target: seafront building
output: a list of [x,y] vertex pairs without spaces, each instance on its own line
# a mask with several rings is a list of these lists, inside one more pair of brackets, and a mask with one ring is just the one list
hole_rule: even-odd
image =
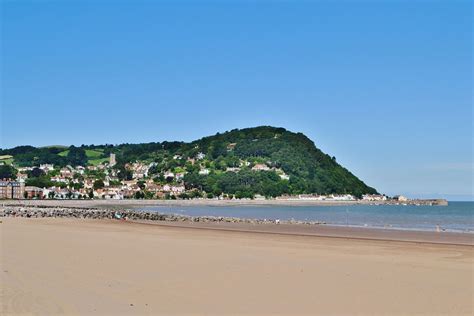
[[25,189],[25,185],[23,181],[22,181],[0,180],[0,199],[22,199],[24,196]]
[[366,194],[362,196],[362,200],[367,201],[386,201],[387,199],[388,198],[384,195],[372,194]]

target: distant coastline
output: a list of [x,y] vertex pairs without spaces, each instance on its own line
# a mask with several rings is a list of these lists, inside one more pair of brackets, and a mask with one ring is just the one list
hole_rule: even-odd
[[444,206],[448,205],[448,201],[444,199],[421,199],[409,200],[401,202],[395,200],[375,201],[359,200],[343,201],[287,198],[289,199],[277,198],[279,199],[234,199],[230,200],[224,199],[200,199],[178,200],[144,199],[145,200],[129,199],[118,200],[108,199],[76,200],[47,200],[1,200],[1,205],[50,206],[87,207],[129,207],[152,206],[165,206],[169,205],[178,206],[241,206],[245,205],[260,206],[325,206],[348,205],[433,205]]

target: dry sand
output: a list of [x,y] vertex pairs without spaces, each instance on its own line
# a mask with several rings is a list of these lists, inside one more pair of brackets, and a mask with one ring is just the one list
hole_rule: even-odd
[[0,225],[1,239],[1,315],[39,314],[154,315],[366,315],[398,315],[416,314],[473,315],[474,247],[470,246],[354,239],[181,228],[104,220],[3,218]]

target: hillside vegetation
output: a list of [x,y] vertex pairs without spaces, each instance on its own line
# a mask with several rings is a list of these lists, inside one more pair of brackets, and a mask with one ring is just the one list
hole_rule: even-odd
[[181,142],[162,142],[138,144],[71,146],[67,148],[61,147],[47,147],[37,148],[30,146],[21,146],[10,149],[0,150],[0,156],[12,156],[15,167],[34,166],[50,162],[56,166],[96,165],[106,161],[111,152],[116,154],[117,163],[114,167],[120,180],[133,178],[128,166],[132,162],[141,162],[150,166],[147,177],[154,179],[157,183],[169,181],[163,176],[168,172],[184,174],[181,180],[187,189],[206,192],[212,195],[230,194],[239,197],[252,197],[256,194],[268,196],[277,196],[287,194],[315,193],[320,194],[352,194],[358,197],[366,193],[375,194],[376,190],[368,186],[349,171],[337,163],[335,158],[323,153],[311,140],[301,133],[294,133],[282,128],[264,126],[252,128],[237,129],[207,137],[189,143]]

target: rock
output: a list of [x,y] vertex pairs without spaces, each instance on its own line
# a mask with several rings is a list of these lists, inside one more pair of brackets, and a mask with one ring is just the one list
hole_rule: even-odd
[[[30,206],[26,207],[22,206],[11,206],[0,209],[0,217],[22,217],[31,218],[52,217],[67,218],[90,219],[106,219],[135,220],[183,222],[203,222],[207,223],[212,222],[238,223],[259,224],[284,224],[307,225],[316,225],[327,224],[322,221],[302,221],[293,219],[289,220],[252,219],[216,216],[192,216],[177,214],[166,214],[155,212],[135,210],[117,210],[99,209],[72,207],[63,208],[43,206]],[[116,218],[115,214],[119,215]]]

